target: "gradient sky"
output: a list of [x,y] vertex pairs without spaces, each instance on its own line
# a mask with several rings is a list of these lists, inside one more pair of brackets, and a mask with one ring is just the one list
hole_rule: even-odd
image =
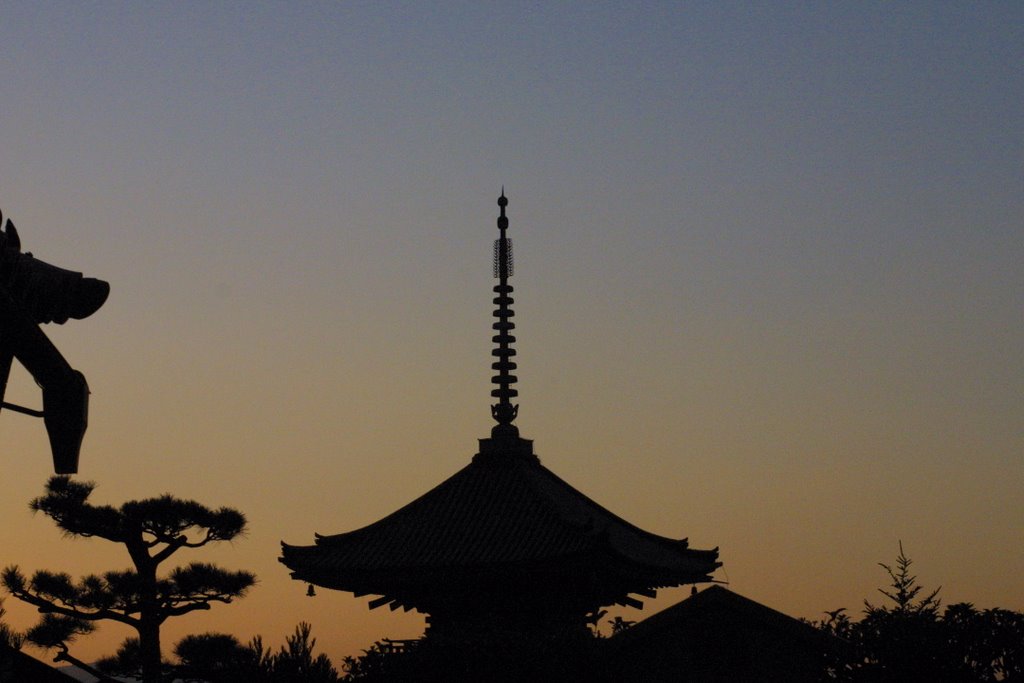
[[[324,590],[313,600],[277,561],[280,540],[299,544],[373,523],[464,467],[489,431],[491,255],[499,191],[505,186],[514,243],[521,431],[551,470],[612,511],[649,531],[719,548],[731,589],[791,615],[818,619],[824,610],[875,600],[901,539],[921,582],[951,601],[1024,610],[1024,3],[1006,3],[502,3],[2,3],[0,9],[0,204],[36,257],[110,281],[112,297],[94,318],[45,330],[94,391],[79,477],[99,483],[93,500],[109,504],[166,492],[247,513],[249,536],[217,551],[177,555],[255,571],[261,582],[245,600],[167,623],[165,645],[190,632],[219,630],[277,645],[303,619],[335,662],[382,637],[417,637],[422,618],[366,608],[367,599]],[[126,553],[100,540],[65,540],[48,519],[27,510],[52,470],[42,422],[3,411],[0,563],[81,573],[127,567]],[[129,631],[109,623],[74,649],[85,659],[109,653]],[[39,392],[19,366],[6,399],[38,408]],[[9,621],[26,627],[35,613],[8,596]],[[685,596],[683,588],[625,616],[640,618]]]

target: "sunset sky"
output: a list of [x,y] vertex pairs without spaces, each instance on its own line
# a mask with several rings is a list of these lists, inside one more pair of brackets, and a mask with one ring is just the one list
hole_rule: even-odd
[[[111,504],[166,493],[247,513],[248,537],[219,549],[175,556],[255,571],[260,582],[248,598],[166,624],[165,649],[184,634],[217,630],[278,645],[303,620],[336,663],[380,638],[419,636],[421,616],[367,609],[368,599],[324,590],[311,600],[277,560],[281,540],[297,545],[370,524],[430,489],[468,463],[490,428],[491,244],[503,185],[514,244],[520,428],[547,467],[588,496],[643,529],[719,550],[730,589],[798,618],[877,599],[901,540],[920,581],[951,602],[1024,610],[1024,2],[784,3],[504,3],[5,2],[0,9],[0,205],[36,257],[110,281],[110,301],[90,320],[43,328],[93,390],[79,478],[98,482],[94,502]],[[4,410],[0,415],[0,564],[83,573],[128,567],[127,554],[102,540],[69,540],[27,506],[53,470],[43,422]],[[110,653],[130,631],[110,623],[72,649],[86,660]],[[41,394],[17,365],[6,400],[39,408]],[[34,611],[7,596],[8,621],[21,628],[35,621]],[[637,620],[685,596],[685,587],[624,615]]]

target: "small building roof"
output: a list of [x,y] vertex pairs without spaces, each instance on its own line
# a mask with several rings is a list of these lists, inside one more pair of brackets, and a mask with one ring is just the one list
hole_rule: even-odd
[[6,644],[0,644],[0,681],[44,683],[74,683],[77,679],[25,653]]
[[829,656],[844,647],[844,642],[810,625],[715,584],[655,614],[609,639],[608,666],[617,680],[649,683],[686,680],[716,683],[735,681],[794,682],[822,680]]

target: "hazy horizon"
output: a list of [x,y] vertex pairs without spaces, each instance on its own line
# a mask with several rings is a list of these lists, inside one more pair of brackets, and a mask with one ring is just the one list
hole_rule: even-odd
[[[90,320],[43,328],[94,392],[78,478],[99,483],[93,500],[111,504],[167,493],[245,512],[251,532],[230,546],[178,556],[256,572],[260,581],[247,599],[165,624],[165,653],[184,634],[217,630],[278,645],[304,620],[335,665],[378,639],[419,636],[422,617],[366,608],[369,599],[321,589],[311,600],[277,560],[280,540],[294,545],[364,526],[405,505],[466,465],[490,427],[491,251],[499,193],[504,186],[514,244],[520,429],[548,468],[609,510],[647,531],[721,549],[719,578],[740,594],[799,618],[876,599],[901,539],[920,582],[949,602],[1022,610],[1024,567],[1024,267],[1024,6],[1018,3],[778,4],[460,3],[425,9],[397,3],[79,4],[12,3],[1,8],[0,209],[17,224],[26,252],[112,283],[110,301]],[[42,421],[4,411],[0,413],[4,481],[1,564],[82,574],[129,566],[120,549],[102,541],[65,539],[48,519],[27,510],[53,470]],[[85,660],[111,653],[130,631],[106,622],[72,649]],[[38,408],[40,392],[17,365],[5,400]],[[637,620],[686,596],[686,586],[623,615]],[[7,596],[8,622],[22,629],[35,621],[35,611]]]

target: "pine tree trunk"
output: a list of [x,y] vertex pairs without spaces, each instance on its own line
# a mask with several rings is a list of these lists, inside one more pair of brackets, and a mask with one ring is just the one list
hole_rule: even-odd
[[134,562],[141,581],[140,590],[141,594],[138,633],[143,683],[160,683],[162,678],[162,663],[160,637],[160,628],[163,620],[160,612],[156,572],[157,564],[150,556],[143,543],[139,542],[129,545],[129,552]]
[[160,638],[160,623],[154,619],[144,617],[142,622],[138,628],[142,671],[142,679],[144,683],[160,683],[162,676],[162,664]]

